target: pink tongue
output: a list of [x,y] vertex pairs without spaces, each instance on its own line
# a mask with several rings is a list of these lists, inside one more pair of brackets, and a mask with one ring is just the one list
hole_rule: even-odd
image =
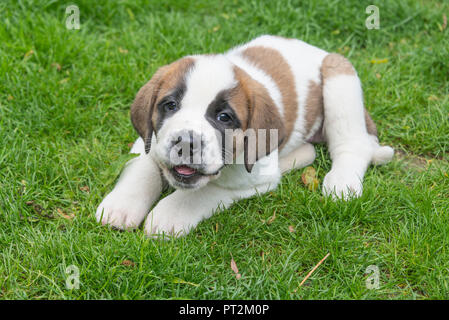
[[196,171],[193,169],[189,167],[185,166],[177,166],[173,168],[175,169],[175,171],[180,174],[185,175],[191,175],[195,173]]

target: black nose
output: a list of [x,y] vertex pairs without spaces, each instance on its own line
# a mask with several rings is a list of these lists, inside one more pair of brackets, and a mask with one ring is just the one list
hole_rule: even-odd
[[184,159],[190,158],[190,162],[192,157],[197,153],[201,154],[202,140],[202,135],[192,130],[182,130],[177,133],[173,138],[171,142],[172,142],[172,147],[175,147],[178,151],[178,155]]

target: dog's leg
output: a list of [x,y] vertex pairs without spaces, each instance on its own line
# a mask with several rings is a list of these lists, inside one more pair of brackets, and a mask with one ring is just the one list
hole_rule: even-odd
[[164,234],[177,237],[185,235],[201,221],[212,216],[217,209],[223,209],[228,207],[232,204],[234,197],[234,192],[228,189],[225,189],[211,184],[206,187],[195,190],[178,190],[159,201],[147,217],[145,224],[145,233],[149,236],[154,236]]
[[295,150],[290,153],[284,157],[280,159],[279,163],[281,172],[282,174],[294,169],[302,168],[310,164],[314,161],[316,156],[315,149],[313,145],[309,143],[305,143]]
[[340,198],[347,199],[351,196],[360,196],[362,192],[362,182],[366,169],[371,162],[378,164],[389,162],[393,155],[393,148],[379,146],[377,137],[367,131],[363,101],[363,96],[360,81],[350,62],[342,56],[335,54],[330,54],[324,59],[322,67],[324,112],[324,130],[332,161],[331,171],[325,177],[323,183],[323,192],[327,195],[331,194]]
[[96,212],[97,221],[122,229],[130,229],[137,228],[142,222],[148,213],[151,206],[158,198],[161,193],[163,184],[159,168],[152,158],[151,153],[146,154],[144,150],[144,142],[140,137],[135,143],[130,153],[136,153],[141,154],[127,163],[115,187],[104,199],[99,206]]
[[178,190],[159,201],[150,213],[145,222],[145,233],[151,237],[156,237],[160,235],[165,235],[177,237],[186,235],[203,220],[209,218],[216,212],[226,209],[235,201],[273,190],[277,185],[277,181],[268,182],[248,189],[229,189],[221,187],[212,183],[203,188],[195,190]]

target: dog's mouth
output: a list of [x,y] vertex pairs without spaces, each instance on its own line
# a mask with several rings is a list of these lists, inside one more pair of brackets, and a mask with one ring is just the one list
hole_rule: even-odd
[[202,175],[198,170],[185,165],[177,165],[179,166],[175,166],[172,168],[172,172],[177,176],[184,178],[189,178],[198,175]]
[[194,189],[203,184],[208,179],[213,179],[217,177],[220,173],[223,167],[219,168],[216,172],[210,173],[205,172],[201,166],[189,165],[184,164],[178,165],[165,165],[161,163],[159,165],[161,168],[170,185],[176,188]]
[[171,168],[170,171],[176,176],[184,178],[189,178],[197,176],[214,176],[219,174],[222,168],[222,167],[218,170],[216,172],[210,173],[206,173],[200,170],[190,166],[186,165],[178,165]]
[[190,189],[191,188],[195,188],[200,180],[207,175],[203,173],[199,170],[195,168],[185,165],[178,165],[168,169],[170,174],[174,180],[174,185],[172,186]]

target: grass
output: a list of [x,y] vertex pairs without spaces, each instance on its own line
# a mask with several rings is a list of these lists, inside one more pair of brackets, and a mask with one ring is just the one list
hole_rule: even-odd
[[[449,299],[449,81],[449,28],[443,23],[443,14],[449,15],[449,4],[442,1],[283,1],[149,1],[75,1],[80,8],[81,30],[65,29],[65,8],[69,3],[57,1],[7,1],[0,2],[0,139],[0,299],[397,299]],[[96,207],[110,187],[111,170],[137,136],[129,122],[129,106],[135,94],[157,68],[186,54],[220,52],[265,33],[299,38],[330,51],[342,53],[353,62],[362,80],[366,104],[379,128],[381,141],[397,149],[396,159],[388,165],[369,169],[365,179],[363,197],[349,202],[334,202],[322,197],[321,192],[308,190],[301,182],[301,170],[286,175],[277,191],[237,203],[229,209],[203,222],[187,237],[166,242],[147,239],[142,231],[120,232],[98,225],[93,217]],[[380,8],[380,30],[365,29],[366,8],[371,3]],[[325,147],[319,145],[315,168],[321,181],[331,166]],[[70,290],[65,287],[66,267],[76,265],[80,271],[80,288]],[[380,271],[380,289],[366,289],[366,267],[376,264]],[[298,290],[294,291],[305,276],[329,252],[329,257]],[[230,267],[231,253],[243,277],[238,281]]]

